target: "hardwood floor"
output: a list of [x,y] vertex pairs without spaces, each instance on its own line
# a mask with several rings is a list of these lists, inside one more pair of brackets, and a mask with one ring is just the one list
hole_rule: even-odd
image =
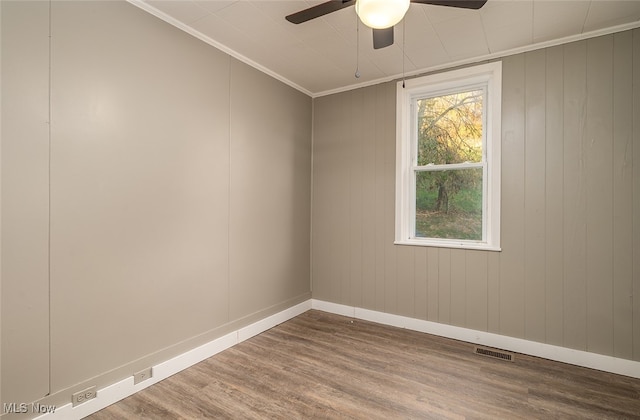
[[517,354],[512,362],[476,355],[471,344],[312,310],[221,353],[90,416],[91,420],[126,419],[198,419],[202,418],[263,419],[397,419],[550,419],[640,419],[640,380]]

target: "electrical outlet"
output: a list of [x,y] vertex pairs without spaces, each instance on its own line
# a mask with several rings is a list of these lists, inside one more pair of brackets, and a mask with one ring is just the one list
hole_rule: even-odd
[[96,385],[91,387],[84,390],[73,394],[72,397],[72,406],[74,407],[87,401],[96,398],[97,394]]
[[142,370],[135,373],[134,374],[134,385],[138,384],[139,383],[152,377],[152,369],[153,368],[149,367],[147,368]]

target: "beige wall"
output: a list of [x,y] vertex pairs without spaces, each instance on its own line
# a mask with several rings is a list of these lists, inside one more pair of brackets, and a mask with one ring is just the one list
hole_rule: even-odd
[[640,125],[640,29],[504,58],[503,65],[502,144],[502,252],[394,246],[395,114],[395,83],[388,83],[315,99],[314,106],[312,283],[314,298],[618,357],[640,362]]
[[[316,99],[312,115],[311,99],[123,2],[52,2],[50,48],[48,2],[0,2],[2,40],[1,201],[1,402],[32,402],[51,392],[48,403],[67,403],[71,393],[88,385],[102,386],[310,297],[309,270],[313,278],[314,298],[640,361],[640,164],[640,98],[640,30],[636,30],[505,58],[503,88],[502,253],[394,246],[395,122],[395,83],[388,83]],[[314,122],[312,268],[309,264],[311,118]]]
[[1,237],[2,247],[1,270],[1,307],[0,326],[2,335],[1,366],[2,398],[16,398],[20,395],[42,396],[48,393],[49,348],[48,227],[48,162],[49,158],[48,123],[48,5],[43,2],[2,2],[1,48],[2,54],[2,129],[1,194],[2,214]]
[[2,402],[31,403],[51,392],[48,403],[67,403],[72,392],[89,385],[103,386],[310,297],[309,265],[311,146],[311,99],[125,2],[51,2],[51,46],[49,50],[49,2],[1,2],[2,9],[2,351]]

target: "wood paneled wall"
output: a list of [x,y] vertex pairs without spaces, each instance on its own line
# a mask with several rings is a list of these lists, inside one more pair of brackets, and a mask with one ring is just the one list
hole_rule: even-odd
[[495,252],[393,245],[394,233],[395,127],[395,82],[314,99],[312,279],[313,298],[634,360],[640,360],[640,30],[633,30],[503,58],[502,149],[502,252]]
[[85,2],[1,1],[2,20],[1,257],[1,403],[29,403],[47,397],[47,404],[66,404],[73,393],[92,385],[104,387],[253,322],[310,299],[310,212],[312,98],[233,58],[124,1]]

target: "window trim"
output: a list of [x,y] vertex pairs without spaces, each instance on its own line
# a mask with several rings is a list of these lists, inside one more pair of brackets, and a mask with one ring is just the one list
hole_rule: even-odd
[[[398,82],[397,87],[396,122],[396,196],[395,219],[395,244],[500,251],[501,136],[502,63],[498,61],[491,63],[435,74]],[[486,101],[484,109],[486,120],[483,156],[486,180],[483,184],[483,241],[433,238],[418,238],[411,234],[415,225],[415,188],[413,159],[415,138],[412,128],[414,119],[411,108],[412,100],[418,96],[444,94],[453,90],[460,90],[480,85],[486,86]]]

